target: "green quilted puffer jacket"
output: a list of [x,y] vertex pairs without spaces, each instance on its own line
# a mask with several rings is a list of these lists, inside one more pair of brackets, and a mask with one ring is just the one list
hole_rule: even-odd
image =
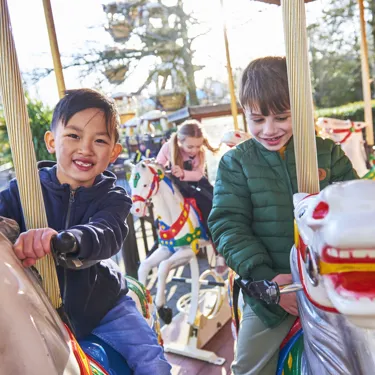
[[[278,274],[291,274],[289,258],[294,239],[293,193],[298,193],[293,138],[286,147],[284,158],[277,152],[269,151],[253,139],[247,140],[223,155],[219,167],[214,192],[213,208],[208,220],[208,224],[217,249],[224,257],[229,267],[244,279],[271,280]],[[320,184],[321,189],[334,182],[339,181],[357,179],[358,177],[350,162],[339,145],[328,139],[316,138]],[[264,303],[245,296],[245,300],[267,327],[275,327],[287,317],[287,312],[277,305],[269,306]]]

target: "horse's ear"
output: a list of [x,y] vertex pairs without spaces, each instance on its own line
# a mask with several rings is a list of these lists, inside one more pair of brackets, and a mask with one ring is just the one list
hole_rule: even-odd
[[298,204],[300,202],[306,197],[310,194],[304,193],[297,193],[293,195],[293,203],[295,208]]

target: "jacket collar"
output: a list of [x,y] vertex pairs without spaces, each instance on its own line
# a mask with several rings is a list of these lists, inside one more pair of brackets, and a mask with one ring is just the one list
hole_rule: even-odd
[[[51,190],[57,195],[64,195],[70,193],[71,189],[69,184],[61,184],[58,179],[56,174],[57,168],[56,162],[48,161],[42,161],[38,163],[38,166],[41,183],[47,190]],[[78,193],[83,201],[90,200],[96,198],[109,189],[115,186],[116,180],[116,176],[111,172],[106,170],[95,178],[93,186],[88,188],[86,187],[80,187],[76,189],[76,194]],[[80,194],[80,192],[85,192],[85,194]]]
[[[262,153],[275,153],[278,151],[271,151],[265,148],[261,143],[254,139],[253,138],[254,144]],[[292,136],[288,142],[286,146],[286,150],[288,151],[290,150],[294,150],[294,141],[293,134]]]

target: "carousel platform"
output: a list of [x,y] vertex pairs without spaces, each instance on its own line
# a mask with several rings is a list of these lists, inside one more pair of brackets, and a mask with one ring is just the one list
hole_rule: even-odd
[[[227,375],[231,374],[230,367],[231,363],[233,360],[233,353],[234,343],[231,331],[230,321],[221,328],[221,330],[202,348],[216,353],[218,356],[226,358],[226,362],[222,365],[216,365],[195,359],[170,353],[166,353],[166,358],[172,366],[172,375]],[[178,315],[175,319],[173,326],[166,326],[162,331],[163,339],[166,343],[175,341],[178,335],[178,328],[183,319],[183,315]]]
[[[233,360],[234,346],[234,342],[231,330],[230,320],[219,330],[219,331],[202,349],[213,352],[219,357],[225,358],[225,363],[222,365],[215,365],[199,360],[180,355],[170,353],[166,353],[166,357],[172,366],[172,375],[181,375],[185,374],[192,375],[231,375],[230,366]],[[183,329],[185,323],[183,314],[179,313],[176,306],[178,299],[185,294],[190,292],[190,284],[182,284],[171,281],[167,285],[167,305],[171,307],[173,311],[173,322],[169,325],[165,325],[161,321],[162,331],[162,335],[164,344],[169,344],[177,341],[178,336]],[[204,252],[199,254],[198,259],[200,273],[209,268],[207,256]],[[189,278],[190,274],[189,266],[177,268],[169,278],[173,276],[177,276]],[[152,295],[156,294],[155,284],[153,282],[151,290]]]

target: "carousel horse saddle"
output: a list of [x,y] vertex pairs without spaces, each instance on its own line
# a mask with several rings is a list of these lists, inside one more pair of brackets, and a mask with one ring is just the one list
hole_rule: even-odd
[[133,373],[130,369],[128,365],[121,355],[110,346],[98,337],[94,335],[90,335],[83,339],[79,341],[79,344],[85,353],[97,363],[106,371],[108,375],[132,375]]

